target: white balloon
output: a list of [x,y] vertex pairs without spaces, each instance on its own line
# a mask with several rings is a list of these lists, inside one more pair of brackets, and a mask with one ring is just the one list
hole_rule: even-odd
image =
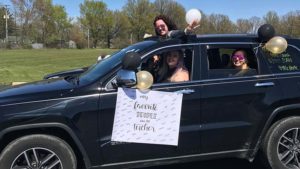
[[194,21],[196,21],[197,24],[199,24],[201,20],[201,14],[199,10],[197,9],[190,9],[186,14],[186,21],[189,25],[190,24]]

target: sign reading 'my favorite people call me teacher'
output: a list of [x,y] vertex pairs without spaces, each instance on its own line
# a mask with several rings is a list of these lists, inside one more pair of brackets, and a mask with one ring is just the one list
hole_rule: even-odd
[[179,133],[181,111],[182,99],[182,94],[177,93],[154,91],[149,90],[147,91],[143,91],[136,89],[118,88],[118,92],[113,129],[112,137],[112,141],[122,142],[141,143],[153,144],[168,145],[172,145],[177,146]]

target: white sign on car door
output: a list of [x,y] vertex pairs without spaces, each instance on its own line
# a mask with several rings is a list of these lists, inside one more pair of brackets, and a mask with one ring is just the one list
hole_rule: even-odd
[[147,90],[149,91],[143,91],[136,89],[118,88],[117,100],[114,121],[112,136],[112,141],[122,142],[141,143],[153,144],[168,145],[172,145],[177,146],[179,133],[181,111],[182,99],[182,94],[178,93],[155,91]]

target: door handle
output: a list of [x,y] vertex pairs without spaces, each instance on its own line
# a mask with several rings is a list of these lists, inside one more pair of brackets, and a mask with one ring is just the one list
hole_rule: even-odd
[[271,87],[275,85],[273,82],[265,82],[263,83],[257,83],[256,82],[255,87]]
[[176,93],[185,94],[191,94],[195,92],[195,90],[191,89],[184,89],[180,90],[174,92]]

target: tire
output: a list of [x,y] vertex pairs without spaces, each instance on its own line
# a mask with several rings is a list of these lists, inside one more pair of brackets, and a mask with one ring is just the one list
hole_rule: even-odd
[[281,120],[273,124],[268,131],[263,143],[263,157],[267,162],[270,168],[275,169],[300,169],[300,117],[290,117]]
[[[41,135],[35,134],[37,135],[30,135],[19,138],[13,141],[5,147],[0,156],[0,168],[3,169],[23,168],[42,169],[46,168],[59,169],[76,169],[76,157],[73,151],[69,145],[63,140],[57,137],[48,135]],[[27,160],[25,159],[27,155]]]

